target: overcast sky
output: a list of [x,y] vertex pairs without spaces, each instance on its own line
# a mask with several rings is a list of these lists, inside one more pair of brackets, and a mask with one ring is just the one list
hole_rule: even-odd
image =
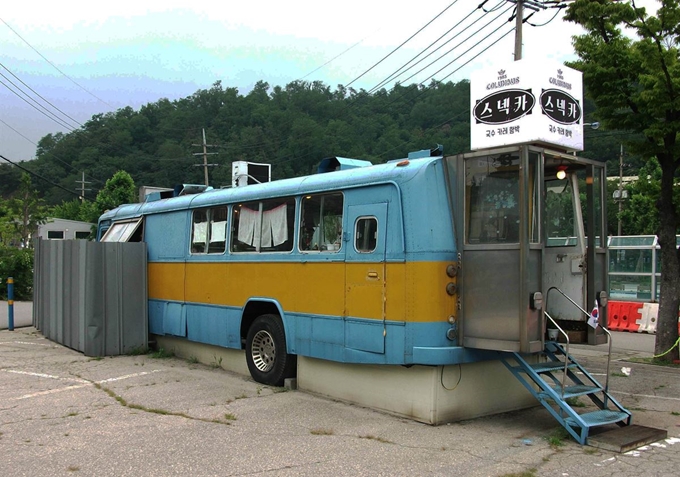
[[[501,0],[487,1],[488,14],[476,9],[481,0],[431,0],[424,2],[398,2],[383,0],[346,0],[342,2],[322,2],[306,0],[213,3],[184,0],[115,0],[111,2],[64,0],[59,2],[40,0],[33,2],[5,2],[0,10],[0,81],[10,86],[10,80],[35,97],[16,77],[81,124],[94,115],[127,106],[136,108],[164,97],[172,100],[185,97],[220,80],[224,87],[235,87],[245,95],[259,79],[281,87],[296,79],[319,80],[335,89],[338,84],[348,85],[448,7],[429,27],[350,86],[370,90],[451,28],[459,24],[442,42],[458,33],[458,37],[400,79],[407,84],[429,81],[429,77],[456,81],[469,78],[471,69],[513,61],[514,33],[510,33],[492,47],[487,45],[511,28],[512,4]],[[67,130],[37,111],[0,83],[0,131],[0,153],[11,160],[25,160],[35,157],[35,144],[43,135]],[[529,21],[538,25],[552,21],[543,27],[524,25],[523,58],[564,60],[574,59],[570,36],[581,32],[575,25],[563,22],[561,11],[549,10],[536,13]],[[405,79],[451,48],[456,48],[439,62],[410,79]],[[460,66],[482,50],[486,50],[464,67]],[[472,34],[470,41],[456,46]],[[448,62],[454,63],[434,74]],[[187,128],[204,126],[190,123]]]

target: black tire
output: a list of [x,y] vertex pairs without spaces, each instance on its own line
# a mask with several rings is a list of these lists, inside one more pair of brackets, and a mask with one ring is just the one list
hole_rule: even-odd
[[285,379],[295,376],[296,366],[296,356],[287,353],[285,333],[281,319],[278,315],[266,314],[256,318],[248,330],[246,341],[246,360],[249,371],[254,380],[263,384],[275,386],[282,386]]

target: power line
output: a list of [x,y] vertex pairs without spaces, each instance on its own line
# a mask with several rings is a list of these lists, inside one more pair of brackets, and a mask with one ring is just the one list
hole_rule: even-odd
[[412,39],[420,33],[438,18],[450,8],[457,3],[458,0],[454,0],[454,1],[432,19],[425,25],[385,56],[367,70],[362,73],[357,77],[344,86],[348,87],[369,72],[374,68],[380,64]]
[[[8,159],[0,154],[0,158],[6,161],[10,164],[21,169],[30,174],[50,184],[55,187],[56,187],[76,196],[81,197],[81,195],[71,190],[53,182],[38,174]],[[93,198],[85,197],[92,201]]]
[[37,92],[27,84],[23,81],[4,65],[5,64],[0,63],[0,67],[4,68],[8,72],[16,79],[20,82],[32,92],[50,106],[61,114],[80,126],[80,127],[84,126],[79,122],[63,111],[57,107]]
[[[20,136],[38,148],[38,144],[37,144],[19,131],[6,122],[0,118],[0,122]],[[53,156],[56,160],[60,162],[72,170],[77,170],[73,166],[68,163],[64,161],[58,156],[49,150],[46,154]],[[94,181],[100,184],[104,184],[102,181],[92,177],[89,177]]]
[[0,22],[1,21],[17,36],[28,46],[42,58],[53,67],[60,73],[74,84],[94,98],[111,108],[113,107],[110,104],[100,98],[81,85],[65,73],[35,48],[7,23],[4,19],[0,18]]
[[461,31],[440,45],[432,51],[412,65],[408,66],[411,63],[426,52],[426,51],[459,26],[480,8],[476,7],[463,19],[434,41],[423,50],[382,81],[369,90],[369,93],[374,92],[398,76],[408,71],[423,61],[442,48],[451,41],[470,28],[484,17],[486,13],[466,27]]
[[[487,23],[478,31],[473,33],[438,58],[416,72],[404,80],[402,81],[406,82],[423,71],[436,63],[475,36],[485,29],[503,15],[509,11],[511,7],[510,7],[491,20]],[[459,59],[473,48],[479,45],[485,38],[474,45],[446,65],[441,69],[434,73],[430,78],[431,78],[445,68],[455,61]]]
[[[15,91],[9,86],[4,82],[0,79],[0,83],[4,86],[12,93],[31,107],[49,119],[66,129],[71,133],[74,129],[48,110],[38,103],[32,98],[28,95],[28,99],[25,98]],[[16,85],[3,74],[0,71],[0,75],[16,87]],[[34,102],[37,106],[27,100],[29,99]],[[39,107],[44,109],[39,109]],[[18,87],[19,91],[21,91]]]

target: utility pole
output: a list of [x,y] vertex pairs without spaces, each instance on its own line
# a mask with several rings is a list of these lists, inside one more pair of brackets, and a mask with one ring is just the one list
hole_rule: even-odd
[[204,168],[204,175],[205,185],[209,187],[209,181],[208,168],[218,166],[218,164],[208,164],[207,160],[207,156],[210,155],[218,154],[217,152],[211,153],[207,153],[207,147],[218,147],[215,145],[210,145],[206,144],[206,139],[205,130],[203,127],[202,132],[202,136],[203,140],[202,144],[192,144],[192,146],[203,146],[203,153],[195,153],[192,155],[203,155],[203,164],[195,164],[195,166],[202,167]]
[[[515,37],[514,60],[517,61],[522,59],[523,23],[531,17],[536,12],[550,8],[562,8],[558,3],[542,0],[506,0],[516,4],[515,19],[516,23],[515,32]],[[533,11],[525,19],[524,16],[525,8]],[[548,4],[555,4],[550,6]]]
[[622,190],[623,170],[623,147],[622,143],[620,148],[619,167],[619,175],[618,198],[618,231],[617,229],[618,236],[622,236],[622,222],[621,218],[622,210],[623,194]]
[[516,61],[521,60],[522,56],[522,38],[523,16],[523,0],[516,0],[516,24],[515,39],[514,60]]
[[89,191],[92,189],[87,189],[85,188],[85,184],[89,184],[92,182],[86,181],[85,180],[84,171],[82,171],[81,181],[76,180],[75,182],[81,184],[80,189],[76,189],[76,190],[80,190],[80,195],[81,203],[83,203],[85,199],[85,191]]

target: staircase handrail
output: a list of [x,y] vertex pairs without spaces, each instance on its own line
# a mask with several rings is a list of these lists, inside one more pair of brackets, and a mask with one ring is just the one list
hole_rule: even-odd
[[[612,336],[608,329],[601,325],[598,319],[596,330],[598,325],[608,336],[608,355],[604,394],[604,402],[606,406],[606,400],[607,400],[609,380],[612,345]],[[552,290],[556,290],[582,312],[588,319],[591,315],[577,303],[556,286],[554,286],[549,288],[546,294],[546,308],[548,301],[548,296]],[[548,313],[545,310],[544,313],[563,334],[565,334]],[[569,342],[567,338],[567,355],[569,355]]]
[[561,383],[561,392],[560,397],[564,399],[565,381],[568,371],[569,355],[569,345],[570,343],[568,335],[557,323],[548,313],[548,312],[544,310],[544,314],[553,324],[560,333],[564,336],[566,345],[566,351],[564,371],[562,376]]

